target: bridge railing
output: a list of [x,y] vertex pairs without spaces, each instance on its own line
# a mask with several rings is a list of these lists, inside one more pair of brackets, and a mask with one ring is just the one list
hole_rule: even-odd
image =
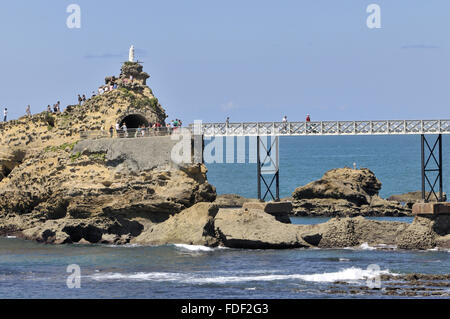
[[332,121],[310,122],[256,122],[234,123],[202,123],[202,133],[206,136],[247,136],[280,135],[289,135],[294,136],[299,135],[389,135],[394,134],[398,135],[407,134],[450,134],[450,120],[382,120],[378,121]]
[[168,136],[172,134],[177,128],[171,128],[163,127],[161,128],[152,128],[138,129],[132,128],[125,130],[122,129],[118,130],[114,129],[113,131],[107,130],[101,130],[81,131],[79,136],[83,139],[90,139],[113,138],[136,138],[145,137],[164,136]]

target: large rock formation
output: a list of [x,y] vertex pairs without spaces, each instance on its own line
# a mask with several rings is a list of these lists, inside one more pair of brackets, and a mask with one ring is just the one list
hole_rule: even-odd
[[299,225],[287,224],[276,221],[275,217],[258,210],[230,209],[221,209],[216,216],[214,224],[216,229],[216,235],[222,244],[228,247],[252,249],[295,248],[336,248],[357,247],[364,244],[370,247],[397,247],[403,249],[431,249],[436,247],[445,248],[450,247],[450,216],[446,215],[430,217],[417,216],[412,224],[400,222],[377,221],[365,219],[364,217],[336,217],[325,223],[314,225]]
[[[29,118],[25,116],[15,120],[0,123],[0,180],[7,176],[17,164],[28,157],[33,157],[35,153],[47,147],[58,147],[64,144],[69,144],[79,141],[81,132],[88,138],[90,131],[103,132],[107,137],[109,128],[117,123],[145,124],[147,126],[152,123],[158,122],[164,124],[167,115],[150,88],[145,83],[142,79],[146,77],[142,72],[142,67],[137,63],[126,63],[122,70],[122,75],[116,81],[117,89],[96,96],[89,99],[81,105],[70,105],[61,113],[42,112]],[[135,75],[135,79],[126,81],[123,80],[130,75]],[[134,126],[128,124],[129,128]]]
[[331,170],[325,173],[321,179],[310,183],[302,187],[297,188],[293,193],[292,197],[293,201],[293,214],[299,216],[355,216],[359,215],[366,216],[404,216],[410,214],[410,210],[402,206],[400,203],[384,200],[377,195],[381,187],[381,183],[369,169],[362,169],[340,168]]
[[22,230],[24,237],[45,242],[64,243],[78,242],[83,239],[91,243],[113,241],[127,242],[132,237],[139,235],[143,228],[142,224],[134,219],[141,218],[157,223],[163,221],[198,202],[215,200],[215,189],[207,183],[205,166],[195,165],[172,169],[167,163],[156,164],[153,168],[137,170],[134,165],[128,166],[126,161],[108,160],[111,155],[108,151],[94,153],[87,150],[75,153],[72,149],[73,145],[64,145],[60,147],[42,149],[26,159],[9,174],[0,184],[0,228]]
[[121,76],[115,82],[118,88],[93,97],[81,105],[68,106],[63,113],[43,113],[0,124],[0,235],[15,232],[20,236],[48,243],[103,242],[124,243],[141,234],[148,223],[159,223],[199,202],[212,202],[216,196],[215,189],[207,182],[205,165],[173,166],[170,160],[170,151],[174,143],[168,137],[159,137],[132,139],[105,139],[80,141],[80,135],[85,131],[107,129],[128,119],[164,123],[166,115],[145,81],[148,77],[138,63],[127,63],[123,66]]

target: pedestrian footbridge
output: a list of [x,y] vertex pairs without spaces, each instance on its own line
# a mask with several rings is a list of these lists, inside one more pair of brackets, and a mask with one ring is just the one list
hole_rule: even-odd
[[[332,121],[310,122],[255,122],[233,123],[199,123],[201,130],[201,134],[205,136],[264,136],[268,135],[283,136],[332,135],[391,135],[414,134],[450,134],[450,120],[380,120],[378,121]],[[196,127],[195,123],[192,127]]]
[[[442,168],[443,164],[442,139],[443,134],[450,134],[450,119],[439,120],[387,120],[365,121],[331,121],[309,122],[254,122],[232,123],[207,123],[197,122],[189,126],[194,137],[200,135],[204,138],[237,137],[249,137],[253,136],[257,138],[257,165],[258,187],[258,198],[264,201],[269,194],[275,200],[279,200],[279,136],[343,136],[348,135],[352,136],[362,135],[419,135],[421,143],[421,160],[422,194],[423,199],[426,203],[433,197],[438,201],[443,201],[443,189]],[[273,168],[270,170],[264,170],[268,163]],[[265,189],[265,195],[261,191],[262,185]],[[264,137],[271,136],[270,142]],[[438,136],[433,141],[431,135]],[[271,179],[263,176],[271,174]],[[430,190],[427,196],[427,186]],[[275,191],[271,191],[274,185]]]

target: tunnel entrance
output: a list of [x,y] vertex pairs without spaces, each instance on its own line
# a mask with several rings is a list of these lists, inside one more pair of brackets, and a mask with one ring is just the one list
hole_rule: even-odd
[[138,128],[144,125],[147,127],[149,126],[149,122],[148,121],[144,116],[137,114],[131,114],[122,119],[121,123],[120,121],[120,126],[121,126],[126,123],[126,127],[129,128]]

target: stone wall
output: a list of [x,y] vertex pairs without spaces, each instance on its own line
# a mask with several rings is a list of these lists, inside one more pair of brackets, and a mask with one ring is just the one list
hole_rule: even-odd
[[171,159],[172,148],[178,141],[172,140],[170,136],[156,136],[154,137],[111,139],[107,138],[94,140],[84,140],[77,143],[73,150],[74,154],[79,153],[86,154],[105,153],[105,158],[108,163],[121,169],[127,169],[136,172],[144,170],[149,170],[160,167],[175,166]]

